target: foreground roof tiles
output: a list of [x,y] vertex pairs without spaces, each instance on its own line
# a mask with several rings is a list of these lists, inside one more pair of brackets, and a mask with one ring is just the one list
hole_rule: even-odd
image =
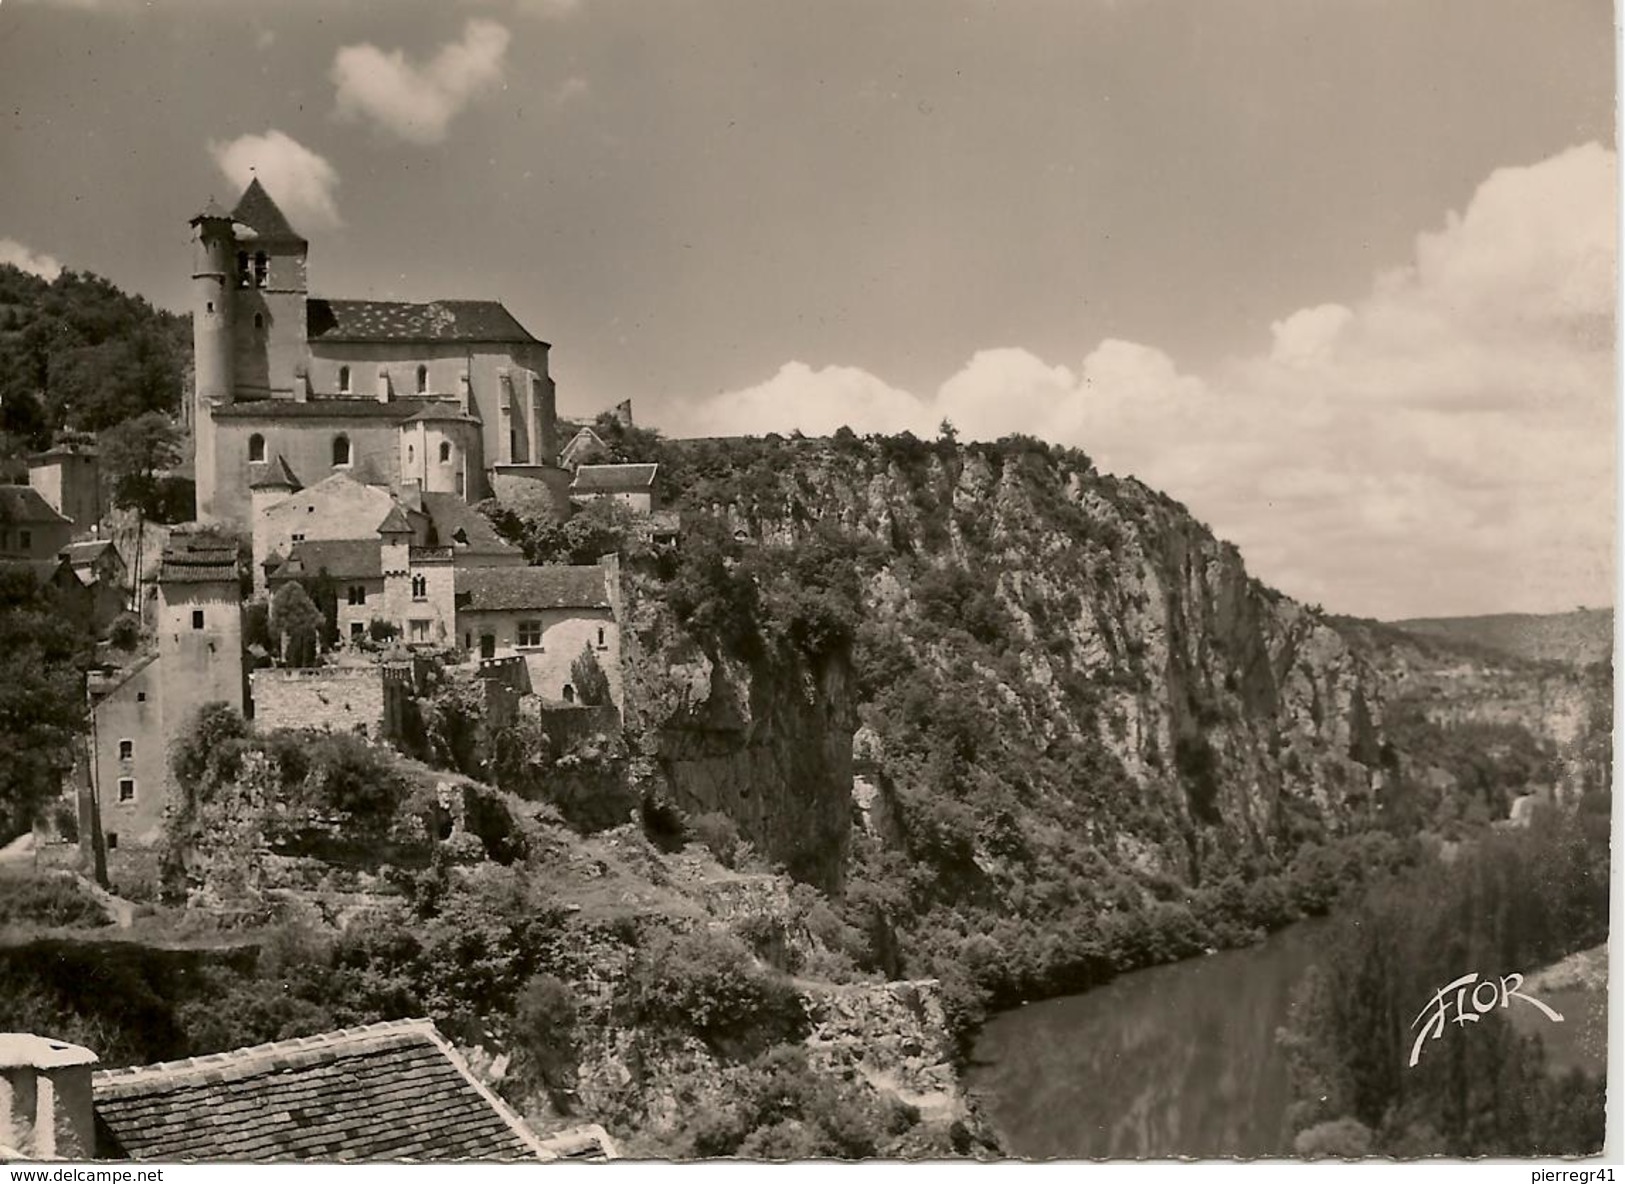
[[610,608],[604,568],[597,566],[548,566],[471,568],[459,572],[456,579],[456,600],[458,611],[529,611],[552,608]]
[[534,343],[538,342],[500,302],[476,300],[443,300],[421,303],[363,300],[331,300],[311,298],[307,302],[307,334],[311,341],[382,342],[480,342]]
[[464,1061],[427,1018],[388,1022],[186,1060],[96,1073],[92,1081],[97,1124],[117,1145],[110,1150],[136,1160],[336,1161],[518,1161],[556,1158],[514,1112],[473,1076]]

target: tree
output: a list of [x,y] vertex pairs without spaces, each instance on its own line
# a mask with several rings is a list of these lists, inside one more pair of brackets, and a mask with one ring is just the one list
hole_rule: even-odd
[[135,509],[144,517],[159,516],[162,507],[159,473],[175,466],[183,458],[183,431],[168,417],[154,410],[123,422],[105,432],[101,438],[101,459],[113,482],[113,501],[120,506]]
[[270,615],[271,636],[280,642],[284,664],[294,667],[315,666],[318,639],[325,623],[323,615],[302,586],[294,581],[280,588],[272,600]]
[[28,571],[0,571],[0,833],[6,840],[32,823],[38,808],[60,791],[62,774],[72,765],[74,743],[85,727],[84,668],[88,662],[87,641],[66,622]]
[[571,665],[571,682],[576,692],[577,702],[589,706],[609,705],[612,701],[610,684],[606,674],[599,663],[589,642]]

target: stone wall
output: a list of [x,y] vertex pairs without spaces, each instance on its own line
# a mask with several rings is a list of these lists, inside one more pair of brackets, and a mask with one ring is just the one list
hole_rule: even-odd
[[370,666],[313,668],[255,670],[250,677],[256,725],[262,729],[303,729],[323,731],[358,731],[370,738],[395,738],[401,734],[406,700],[411,693],[411,673],[407,668]]

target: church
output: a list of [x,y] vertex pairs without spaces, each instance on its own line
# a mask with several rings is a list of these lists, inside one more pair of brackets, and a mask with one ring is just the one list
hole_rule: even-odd
[[307,291],[307,245],[256,177],[230,212],[212,200],[192,219],[195,391],[190,411],[199,522],[247,528],[252,512],[251,488],[271,475],[289,473],[303,487],[343,472],[366,484],[419,493],[450,494],[470,504],[491,496],[545,491],[557,506],[567,504],[571,474],[559,466],[555,386],[548,373],[549,344],[531,335],[499,301],[450,299],[421,303],[316,298]]

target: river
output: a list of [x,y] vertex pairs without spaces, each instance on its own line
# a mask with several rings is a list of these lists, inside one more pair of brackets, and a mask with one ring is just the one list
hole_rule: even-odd
[[1027,1005],[991,1018],[977,1039],[967,1080],[1011,1155],[1026,1158],[1155,1158],[1291,1155],[1291,1133],[1287,1120],[1291,1089],[1287,1061],[1274,1036],[1285,1022],[1293,989],[1314,960],[1318,923],[1308,922],[1283,930],[1259,945],[1130,973],[1090,992]]

